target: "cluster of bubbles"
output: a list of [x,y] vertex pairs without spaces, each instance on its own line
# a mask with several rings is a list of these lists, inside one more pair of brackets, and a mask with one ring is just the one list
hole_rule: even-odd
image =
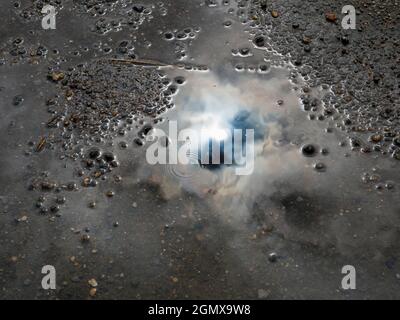
[[[312,89],[324,85],[331,90],[322,99],[323,103],[306,92],[300,97],[305,110],[310,112],[309,118],[323,121],[328,118],[334,120],[339,129],[357,135],[360,140],[365,140],[360,150],[367,153],[371,150],[390,155],[395,159],[400,159],[400,152],[396,143],[400,134],[399,112],[397,107],[400,88],[396,80],[400,74],[396,53],[400,44],[396,31],[396,16],[391,14],[397,9],[393,3],[382,6],[375,2],[363,5],[360,9],[368,23],[358,25],[357,33],[343,30],[339,24],[325,19],[312,19],[306,3],[297,5],[294,13],[292,4],[283,2],[278,4],[260,0],[244,0],[238,3],[237,14],[248,27],[255,47],[264,49],[265,55],[269,56],[270,46],[286,60],[291,62],[294,68],[293,77],[301,76]],[[376,137],[383,136],[377,143],[365,136],[372,134]],[[341,9],[339,4],[330,10],[340,13]],[[387,14],[375,15],[377,9],[384,10]],[[365,38],[366,33],[374,36]],[[312,24],[303,22],[313,20]],[[380,37],[385,32],[385,38]]]
[[[72,9],[79,13],[88,15],[92,18],[96,19],[92,27],[92,31],[101,34],[105,34],[114,31],[119,31],[123,27],[128,27],[135,30],[146,20],[151,20],[153,11],[152,6],[133,3],[129,0],[73,0],[72,5]],[[28,5],[24,5],[19,1],[14,2],[14,7],[20,17],[25,22],[37,21],[43,18],[42,9],[47,5],[55,6],[56,12],[60,12],[70,2],[63,0],[34,0]],[[162,2],[159,6],[164,9]],[[113,16],[109,18],[107,14]]]
[[162,33],[162,36],[164,40],[173,42],[175,46],[175,52],[177,61],[187,59],[187,54],[188,46],[190,45],[191,41],[197,38],[198,34],[201,30],[201,28],[196,26],[194,27],[187,27],[180,30],[169,30]]
[[387,190],[394,190],[395,188],[395,184],[394,182],[389,180],[387,181],[382,181],[382,180],[381,176],[377,173],[377,169],[373,168],[372,173],[368,172],[363,173],[361,178],[363,183],[367,184],[368,185],[372,184],[376,190],[380,191]]
[[[162,121],[162,114],[167,110],[173,107],[172,96],[177,93],[179,86],[185,85],[186,79],[182,76],[177,76],[172,80],[166,77],[165,73],[155,68],[113,64],[112,61],[99,60],[69,68],[66,72],[56,69],[50,70],[48,75],[49,81],[55,83],[59,89],[60,94],[48,99],[46,103],[51,116],[47,123],[49,133],[38,141],[30,143],[30,154],[39,153],[46,149],[55,150],[60,155],[60,159],[70,160],[75,163],[75,175],[78,181],[62,183],[49,179],[48,173],[33,179],[29,185],[29,189],[42,192],[36,205],[43,214],[50,213],[57,214],[61,205],[65,203],[65,197],[61,196],[62,190],[75,191],[81,188],[95,187],[101,180],[107,180],[110,175],[120,164],[114,149],[116,140],[121,151],[129,147],[129,138],[132,142],[131,146],[144,146],[148,134],[152,131],[154,125]],[[57,194],[56,200],[46,206],[47,199],[53,199],[49,194]],[[122,180],[121,176],[115,174],[113,179],[116,184]],[[114,191],[110,191],[105,194],[109,197],[114,196]],[[14,100],[20,102],[19,98],[15,96]]]
[[262,63],[257,66],[253,65],[246,65],[242,63],[239,63],[235,65],[235,70],[239,72],[243,72],[246,71],[250,73],[254,73],[256,72],[261,74],[265,74],[269,72],[271,69],[270,70],[270,65],[267,63]]
[[[53,98],[47,100],[48,111],[51,115],[47,125],[49,133],[46,137],[42,137],[39,142],[30,144],[32,152],[41,152],[46,149],[57,150],[60,155],[60,159],[68,159],[78,163],[76,175],[81,180],[78,184],[85,188],[96,186],[99,180],[106,180],[109,173],[120,165],[116,155],[108,149],[113,149],[114,141],[137,135],[132,141],[132,145],[143,145],[147,134],[151,131],[153,125],[161,120],[161,114],[173,106],[172,97],[178,90],[178,86],[185,84],[185,78],[178,76],[173,81],[167,78],[162,72],[155,69],[133,66],[122,66],[103,61],[97,61],[92,63],[79,65],[75,68],[71,68],[67,71],[51,70],[49,74],[49,80],[56,83],[62,93]],[[57,189],[57,183],[41,179],[32,183],[32,189],[46,191],[53,191]],[[121,150],[126,149],[130,144],[123,140],[118,142]],[[76,190],[69,183],[66,189]],[[127,134],[133,132],[131,136]]]
[[[320,148],[319,146],[312,144],[306,144],[301,147],[301,153],[306,157],[315,157],[319,154],[325,156],[329,154],[329,150],[326,148]],[[316,162],[313,164],[313,168],[318,172],[325,172],[327,168],[325,164],[322,162]]]
[[[45,5],[51,5],[55,7],[57,14],[62,10],[70,10],[82,17],[89,15],[88,24],[87,28],[100,35],[106,34],[112,31],[119,31],[123,28],[127,28],[131,32],[130,36],[134,35],[142,24],[153,19],[153,14],[156,9],[162,13],[166,10],[164,2],[160,2],[156,4],[146,4],[134,2],[127,0],[75,0],[71,1],[59,0],[34,0],[29,5],[20,1],[14,2],[14,8],[19,16],[27,23],[44,18],[41,11]],[[56,49],[50,49],[43,45],[35,42],[35,36],[40,35],[42,30],[37,31],[33,30],[26,31],[33,37],[29,37],[31,44],[24,44],[24,38],[12,39],[4,43],[0,44],[0,66],[7,63],[9,61],[13,63],[19,61],[32,63],[36,64],[48,57],[50,63],[61,63],[67,61],[67,54],[70,58],[79,57],[95,48],[76,46],[74,49],[74,42],[70,39],[67,44],[62,44],[72,50],[65,55],[60,57],[60,52]],[[130,58],[135,58],[132,45],[126,46],[122,45],[119,47],[115,48],[106,41],[100,41],[101,44],[99,50],[101,54],[109,54],[115,51],[119,55],[124,55]],[[152,44],[148,41],[144,41],[150,46]]]
[[114,136],[123,136],[145,118],[156,118],[173,106],[172,97],[178,90],[178,86],[169,79],[161,72],[155,69],[115,63],[111,60],[98,61],[80,65],[65,72],[54,70],[50,71],[49,78],[52,82],[57,82],[64,93],[63,98],[67,100],[66,107],[56,109],[60,99],[49,99],[48,103],[52,116],[48,123],[48,127],[55,127],[59,128],[66,144],[64,149],[68,149],[76,141],[88,142],[93,141],[102,141],[110,139]]
[[[20,62],[28,62],[37,64],[47,58],[49,53],[49,49],[45,45],[41,44],[27,43],[24,37],[15,37],[17,38],[12,38],[2,44],[1,52],[0,65],[4,65],[8,62],[14,64]],[[50,53],[57,55],[59,51],[54,50]]]
[[201,31],[201,27],[187,27],[180,30],[168,31],[164,32],[164,39],[168,41],[177,40],[179,41],[192,40],[197,38],[197,34]]
[[115,13],[112,14],[116,17],[109,17],[104,16],[107,11],[107,7],[102,6],[98,5],[90,8],[89,13],[96,17],[100,16],[96,21],[94,25],[91,29],[94,32],[101,34],[106,34],[112,31],[116,32],[121,30],[123,27],[127,27],[133,30],[137,30],[145,21],[150,21],[152,18],[152,8],[148,6],[138,5],[129,3],[131,4],[121,5],[117,8],[119,9],[114,9]]
[[65,191],[70,192],[77,191],[79,188],[77,184],[72,181],[65,183],[59,183],[52,179],[51,179],[49,171],[44,171],[30,181],[28,189],[32,191],[34,190],[40,192],[40,195],[37,199],[35,206],[39,211],[42,215],[52,214],[57,217],[61,216],[60,210],[62,205],[65,205],[67,201],[66,197],[62,193]]
[[[342,141],[340,146],[350,146],[351,150],[360,152],[366,154],[373,152],[385,155],[391,155],[395,160],[400,160],[400,132],[387,126],[382,127],[378,130],[371,127],[367,130],[354,118],[358,116],[349,112],[343,113],[338,111],[336,107],[338,100],[336,96],[328,85],[322,85],[319,92],[326,92],[321,99],[314,96],[313,91],[308,85],[301,88],[300,100],[304,110],[310,114],[308,116],[310,120],[318,120],[323,121],[330,118],[334,123],[334,127],[348,135],[348,143]],[[325,129],[328,133],[333,132],[333,127]]]
[[43,18],[42,10],[45,6],[49,5],[53,6],[56,10],[58,12],[64,8],[65,0],[35,0],[29,1],[27,5],[23,2],[18,0],[14,2],[14,7],[18,15],[23,21],[27,22],[36,21]]
[[237,57],[248,57],[253,56],[253,54],[250,48],[246,47],[241,47],[243,48],[236,49],[232,49],[231,54],[232,52],[232,56]]

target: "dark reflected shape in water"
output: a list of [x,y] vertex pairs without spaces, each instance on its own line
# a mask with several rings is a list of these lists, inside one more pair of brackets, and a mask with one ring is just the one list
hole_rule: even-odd
[[302,154],[307,157],[315,157],[318,152],[318,147],[312,144],[305,144],[301,149]]
[[317,203],[314,197],[310,197],[300,192],[293,192],[282,197],[274,196],[276,197],[275,201],[277,201],[283,206],[284,214],[284,218],[287,224],[291,226],[303,229],[311,227],[313,224],[317,225],[321,213],[321,209]]
[[[198,160],[201,167],[210,170],[215,170],[220,169],[224,166],[235,166],[240,165],[235,158],[235,148],[241,148],[243,154],[246,154],[247,144],[247,130],[253,130],[254,134],[254,142],[261,141],[262,143],[268,134],[268,127],[262,124],[259,117],[246,110],[242,110],[235,114],[232,119],[227,121],[229,127],[225,128],[224,129],[228,137],[222,140],[211,137],[206,143],[206,147],[202,146],[201,150],[198,151]],[[235,143],[234,138],[234,130],[241,130],[242,134],[242,138],[241,143]],[[215,153],[219,153],[219,164],[213,163],[212,158]],[[203,162],[202,160],[202,156],[205,150],[208,154],[207,159],[209,161]]]

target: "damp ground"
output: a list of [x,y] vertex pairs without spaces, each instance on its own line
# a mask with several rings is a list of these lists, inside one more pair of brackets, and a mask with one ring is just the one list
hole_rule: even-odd
[[[330,15],[333,11],[340,17],[340,5],[315,2],[311,11],[298,1],[280,1],[265,7],[261,1],[165,1],[143,5],[128,1],[57,1],[57,30],[45,31],[40,26],[42,1],[24,1],[1,5],[8,18],[1,32],[0,100],[1,106],[0,215],[0,265],[1,297],[9,299],[100,299],[183,298],[312,299],[397,298],[400,274],[398,237],[399,207],[398,73],[395,50],[399,39],[395,4],[360,6],[358,16],[364,29],[342,34],[339,23]],[[254,129],[255,157],[253,174],[237,176],[234,165],[204,166],[195,161],[190,165],[150,165],[145,157],[153,129],[167,130],[175,120],[179,129],[206,129],[211,139],[224,140],[223,134],[233,129]],[[57,290],[41,290],[41,267],[54,264],[57,271]],[[341,290],[343,265],[353,265],[357,271],[357,291]],[[375,59],[378,49],[370,50],[369,42],[379,41],[386,54]],[[384,23],[388,31],[384,36],[379,31]]]

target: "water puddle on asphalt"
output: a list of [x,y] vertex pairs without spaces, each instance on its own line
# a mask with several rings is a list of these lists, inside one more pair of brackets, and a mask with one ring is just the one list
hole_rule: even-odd
[[[322,97],[331,94],[328,87],[319,86],[309,89],[299,77],[293,77],[294,66],[284,63],[284,58],[269,52],[269,57],[276,56],[271,60],[266,60],[264,52],[251,42],[251,29],[236,16],[237,11],[222,6],[215,8],[206,8],[201,21],[196,21],[198,36],[186,50],[187,58],[180,65],[163,70],[168,81],[175,82],[177,91],[173,98],[176,107],[163,116],[164,121],[157,126],[168,135],[171,124],[177,122],[177,133],[185,129],[192,129],[205,139],[205,149],[203,141],[189,151],[191,164],[174,163],[153,165],[143,162],[139,175],[159,185],[165,199],[183,198],[188,202],[187,195],[193,194],[211,204],[220,216],[227,215],[231,218],[247,221],[256,219],[258,206],[277,212],[272,218],[275,222],[283,219],[284,223],[278,229],[285,230],[288,226],[305,230],[328,222],[351,189],[353,194],[346,201],[365,198],[364,188],[360,188],[362,172],[373,167],[376,160],[357,155],[351,156],[345,144],[338,142],[347,140],[345,133],[336,129],[336,118],[322,115],[323,106]],[[238,166],[233,162],[224,163],[227,149],[217,147],[231,140],[233,129],[254,129],[254,161],[248,174],[241,175],[237,173]],[[205,160],[211,160],[212,155],[217,153],[222,164],[212,165],[204,164],[202,156],[208,148],[209,154]],[[316,98],[306,105],[301,98],[306,91]],[[374,201],[373,198],[357,201],[352,205],[359,206]],[[194,71],[186,62],[208,66]],[[339,185],[342,191],[332,196],[332,189],[336,190]],[[269,219],[259,218],[261,224],[268,223]],[[217,142],[212,149],[208,146],[211,141]],[[381,163],[380,169],[391,165]],[[160,146],[166,141],[160,139]],[[186,138],[180,146],[188,142]],[[246,142],[241,146],[246,149]]]
[[[102,283],[121,288],[113,274],[127,274],[118,281],[136,283],[125,293],[131,298],[166,297],[171,284],[191,287],[196,294],[178,294],[182,298],[211,297],[254,297],[256,289],[269,287],[270,278],[280,296],[287,296],[294,283],[298,285],[294,297],[304,290],[304,284],[324,282],[359,254],[366,263],[383,261],[386,251],[398,238],[398,163],[371,151],[362,153],[363,145],[348,138],[354,133],[344,125],[340,115],[328,112],[333,102],[331,88],[323,85],[308,86],[296,73],[296,67],[287,63],[287,58],[274,52],[273,43],[268,43],[267,32],[250,26],[256,21],[243,21],[249,1],[213,1],[165,0],[156,4],[136,5],[126,1],[102,1],[103,5],[87,8],[84,1],[68,2],[59,13],[58,36],[38,28],[33,33],[21,19],[8,23],[19,35],[7,38],[2,49],[6,53],[0,82],[7,134],[2,134],[3,155],[1,177],[6,183],[0,199],[8,223],[16,220],[1,239],[9,255],[33,257],[26,266],[34,259],[42,266],[43,255],[60,255],[59,260],[89,265],[81,279],[108,274]],[[151,163],[147,155],[154,144],[176,152],[189,141],[195,146],[189,150],[190,163]],[[196,145],[193,140],[183,139],[176,147],[166,139],[145,141],[161,130],[171,137],[189,128],[202,140]],[[229,144],[235,130],[241,130],[240,151],[246,150],[243,163],[236,155],[236,144]],[[204,153],[206,160],[216,156],[221,163],[204,163]],[[14,246],[21,238],[23,245],[17,253]],[[21,212],[31,212],[28,225]],[[335,292],[338,283],[335,279],[329,292]],[[370,273],[372,277],[383,271],[378,268]],[[302,71],[305,80],[313,74]],[[352,259],[338,260],[341,254]],[[44,225],[42,218],[52,222]]]
[[[208,198],[222,210],[251,215],[254,205],[262,198],[270,201],[263,207],[269,207],[274,200],[281,206],[287,199],[314,199],[330,195],[324,201],[329,211],[329,202],[339,200],[331,196],[331,190],[339,185],[343,194],[351,189],[355,197],[365,197],[364,189],[360,187],[364,174],[385,176],[393,164],[389,161],[381,162],[376,158],[350,152],[348,145],[348,134],[336,126],[340,120],[326,113],[324,97],[332,95],[329,86],[308,87],[295,72],[295,67],[287,63],[287,58],[275,53],[266,33],[261,36],[255,34],[250,22],[242,20],[248,15],[245,8],[235,2],[220,2],[215,6],[209,1],[190,4],[182,0],[172,2],[166,0],[161,7],[153,6],[152,14],[143,14],[143,23],[132,29],[126,25],[115,30],[101,29],[104,33],[92,32],[93,20],[80,15],[73,15],[72,9],[67,7],[60,13],[77,23],[59,25],[64,34],[76,34],[75,26],[86,25],[84,34],[79,34],[77,41],[56,38],[49,42],[56,48],[63,48],[72,53],[65,61],[52,51],[54,65],[61,64],[63,70],[75,70],[70,77],[79,84],[87,75],[97,74],[91,88],[99,93],[96,103],[100,106],[107,95],[114,96],[113,88],[118,91],[117,98],[110,102],[121,114],[121,118],[115,119],[113,114],[102,124],[99,136],[95,139],[92,133],[84,131],[85,150],[79,151],[81,155],[97,144],[104,151],[112,151],[121,163],[120,174],[136,181],[149,179],[160,185],[164,198],[182,197],[182,193],[194,194],[202,199]],[[170,126],[176,122],[178,132],[187,129],[194,130],[204,141],[190,152],[191,164],[174,163],[150,164],[146,157],[150,142],[141,147],[135,143],[140,135],[147,131],[146,122],[152,127],[163,130],[168,136]],[[228,147],[233,130],[242,130],[244,143],[239,146],[244,150],[248,148],[246,130],[254,130],[254,154],[243,163],[234,159],[225,159],[225,152],[231,149],[230,155],[235,156],[235,148]],[[160,112],[154,120],[153,104],[162,110],[165,106],[156,99],[163,91],[154,84],[161,82],[168,88],[166,97],[168,112]],[[224,156],[220,164],[206,164],[202,158],[209,142],[215,142],[217,146],[208,150],[211,156]],[[98,133],[98,121],[103,121],[101,112],[91,114],[93,130]],[[141,61],[159,62],[166,66],[158,68],[157,63],[145,68],[132,64]],[[75,93],[78,102],[92,103],[92,97],[82,90],[83,97]],[[66,96],[72,101],[70,109],[81,112],[73,96]],[[38,75],[37,88],[47,81],[44,75]],[[97,60],[111,64],[112,59],[125,61],[104,67]],[[62,178],[68,180],[73,173],[64,169]],[[248,164],[250,170],[243,175],[237,172]],[[155,77],[159,82],[147,83],[148,77]],[[367,188],[373,187],[377,179],[368,181]],[[63,96],[73,92],[73,88],[59,94]],[[122,115],[131,112],[125,124]],[[66,139],[77,138],[72,134],[65,134]],[[163,73],[164,78],[159,80],[157,72]],[[102,90],[108,80],[108,90]],[[147,113],[148,119],[139,112]],[[218,144],[225,146],[223,152]]]
[[[249,39],[249,35],[244,24],[231,14],[229,8],[222,8],[207,8],[210,12],[201,16],[212,18],[199,25],[199,36],[188,49],[189,60],[196,65],[207,65],[206,70],[194,70],[186,65],[164,69],[166,80],[174,84],[177,90],[173,98],[175,107],[164,116],[164,121],[157,127],[168,135],[172,124],[176,122],[178,133],[185,129],[192,129],[204,140],[190,149],[191,164],[172,163],[150,166],[145,163],[141,174],[147,176],[160,183],[166,195],[172,195],[182,188],[201,197],[208,196],[230,198],[235,195],[238,201],[243,198],[254,199],[264,187],[292,174],[304,171],[305,166],[309,167],[304,176],[314,176],[326,172],[326,163],[322,162],[328,154],[325,136],[317,134],[323,131],[323,125],[317,121],[310,123],[300,105],[298,87],[289,80],[292,67],[283,63],[281,58],[280,63],[264,60],[264,51],[257,49]],[[234,129],[243,131],[243,140],[242,147],[244,154],[246,149],[246,130],[254,130],[254,157],[248,158],[249,172],[245,174],[238,174],[238,169],[244,168],[229,159],[225,161],[226,146],[232,140]],[[316,145],[310,161],[301,151],[301,146],[308,143]],[[212,154],[219,153],[220,164],[205,164],[203,156],[208,147],[209,154],[205,157],[211,162]],[[159,144],[162,148],[166,139],[159,139]],[[208,144],[204,149],[204,142],[209,144],[216,143],[212,148]],[[178,148],[188,142],[182,141]]]

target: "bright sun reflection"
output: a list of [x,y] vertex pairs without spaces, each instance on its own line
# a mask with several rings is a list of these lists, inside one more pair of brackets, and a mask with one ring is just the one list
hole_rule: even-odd
[[204,130],[207,136],[207,138],[212,139],[219,141],[225,140],[228,136],[227,131],[216,127],[211,127],[213,128],[207,128]]
[[203,138],[219,141],[223,141],[229,137],[228,130],[222,123],[225,122],[216,114],[212,114],[212,115],[207,113],[200,116],[197,123],[200,123],[201,133],[203,135],[202,139]]

